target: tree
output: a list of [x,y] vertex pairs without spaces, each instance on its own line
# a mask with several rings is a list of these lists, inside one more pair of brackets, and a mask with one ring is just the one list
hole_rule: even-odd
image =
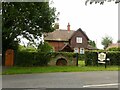
[[91,5],[93,3],[95,2],[95,4],[100,3],[100,5],[103,5],[105,1],[106,2],[110,2],[114,1],[115,3],[119,3],[120,1],[120,0],[86,0],[85,5],[86,3],[86,6],[89,1]]
[[51,46],[46,42],[43,43],[45,44],[39,44],[38,48],[38,52],[45,52],[43,53],[53,52],[53,47]]
[[37,39],[39,35],[40,37],[41,35],[41,34],[45,32],[46,33],[54,31],[53,25],[57,16],[55,14],[56,9],[54,7],[50,7],[49,4],[49,2],[3,2],[2,5],[2,33],[3,51],[4,51],[9,48],[16,49],[17,49],[18,43],[21,40],[17,37],[20,36],[22,36],[30,41],[34,42],[34,39]]
[[90,44],[92,47],[96,47],[96,45],[95,41],[89,40],[88,44],[89,42],[89,46]]
[[108,45],[112,43],[113,41],[112,37],[106,36],[102,38],[102,42],[101,43],[104,47],[105,50],[108,46]]

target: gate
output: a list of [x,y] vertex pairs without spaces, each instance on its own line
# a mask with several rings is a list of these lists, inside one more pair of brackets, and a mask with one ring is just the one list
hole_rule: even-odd
[[13,66],[14,60],[14,51],[12,49],[8,49],[5,54],[5,66]]

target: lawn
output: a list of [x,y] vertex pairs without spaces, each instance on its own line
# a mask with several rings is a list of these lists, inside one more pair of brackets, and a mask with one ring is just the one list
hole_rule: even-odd
[[81,65],[77,66],[50,66],[36,67],[13,67],[9,68],[2,72],[3,75],[12,74],[25,74],[40,73],[44,73],[59,72],[81,72],[96,71],[118,71],[118,66],[107,66],[107,68],[106,68],[103,66],[97,66],[99,67],[95,66],[85,66],[82,60],[82,63],[80,60],[79,64]]

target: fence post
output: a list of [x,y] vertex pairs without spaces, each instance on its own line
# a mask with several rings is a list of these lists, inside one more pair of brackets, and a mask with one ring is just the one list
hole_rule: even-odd
[[78,53],[76,53],[76,66],[78,66]]

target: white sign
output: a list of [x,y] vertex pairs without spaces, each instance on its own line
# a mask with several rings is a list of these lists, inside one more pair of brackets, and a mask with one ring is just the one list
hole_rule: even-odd
[[98,56],[98,60],[103,61],[106,59],[106,54],[104,53],[99,53]]

